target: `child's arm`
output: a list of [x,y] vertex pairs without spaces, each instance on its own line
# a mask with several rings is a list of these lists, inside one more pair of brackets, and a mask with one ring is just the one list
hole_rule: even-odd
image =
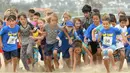
[[69,40],[69,44],[72,44],[72,40],[66,30],[64,26],[62,30],[63,31]]
[[0,35],[0,49],[2,49],[3,48],[2,37]]
[[21,46],[21,37],[19,36],[21,36],[19,31],[18,34],[19,43]]
[[81,40],[81,39],[78,35],[76,31],[74,31],[74,37],[76,37],[76,39]]
[[59,43],[58,42],[59,48],[62,44],[62,42],[59,36],[57,36],[56,39],[57,39]]
[[42,32],[42,35],[37,37],[30,36],[30,38],[34,39],[35,40],[41,40],[45,38],[47,34],[46,32]]
[[96,41],[95,34],[96,30],[95,27],[92,31],[92,40],[95,41]]
[[83,45],[82,46],[83,48],[90,57],[90,63],[92,66],[93,62],[93,57],[89,50]]
[[125,35],[125,33],[121,33],[123,40],[122,38],[122,42],[130,44],[130,43]]
[[75,71],[77,59],[76,61],[76,53],[74,51],[74,60],[73,69],[73,73]]

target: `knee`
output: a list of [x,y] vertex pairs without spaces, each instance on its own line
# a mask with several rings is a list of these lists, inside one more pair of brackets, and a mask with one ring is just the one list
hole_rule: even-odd
[[113,51],[114,50],[110,49],[108,51],[108,56],[111,56],[109,57],[113,56]]
[[97,55],[101,55],[102,50],[99,48],[97,50]]
[[53,53],[54,56],[57,56],[57,50],[54,50]]

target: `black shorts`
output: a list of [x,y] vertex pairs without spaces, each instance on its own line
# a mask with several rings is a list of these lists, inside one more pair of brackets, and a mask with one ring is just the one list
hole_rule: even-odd
[[17,49],[18,53],[18,57],[20,60],[20,52],[21,48],[19,48]]
[[4,56],[5,60],[11,60],[11,58],[18,57],[18,50],[16,49],[17,50],[9,51],[10,52],[4,51]]
[[92,53],[92,55],[96,54],[98,48],[100,48],[99,43],[97,42],[92,42],[94,41],[88,43],[88,45],[90,45]]
[[59,49],[58,44],[58,42],[57,42],[53,44],[47,44],[46,43],[44,52],[45,56],[53,56],[53,52],[54,50],[58,50]]

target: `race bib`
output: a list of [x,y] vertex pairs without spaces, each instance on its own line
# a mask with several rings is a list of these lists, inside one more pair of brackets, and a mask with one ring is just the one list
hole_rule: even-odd
[[7,44],[16,44],[17,37],[15,36],[10,36],[8,40]]
[[112,44],[112,37],[103,37],[103,43],[104,45],[111,46]]

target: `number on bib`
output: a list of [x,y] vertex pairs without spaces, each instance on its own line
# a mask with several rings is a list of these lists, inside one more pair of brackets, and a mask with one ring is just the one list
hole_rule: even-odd
[[112,44],[112,37],[103,37],[103,43],[104,45],[111,46]]
[[10,36],[8,40],[7,44],[16,44],[17,37],[11,36]]

